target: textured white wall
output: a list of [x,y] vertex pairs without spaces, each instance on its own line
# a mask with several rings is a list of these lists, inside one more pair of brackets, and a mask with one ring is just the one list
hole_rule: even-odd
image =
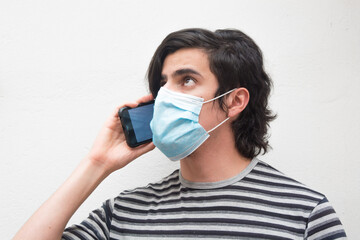
[[[50,194],[64,181],[89,149],[101,125],[116,105],[135,99],[147,93],[145,77],[147,66],[153,53],[160,42],[169,32],[188,27],[202,27],[214,30],[220,28],[238,28],[250,35],[263,50],[267,69],[274,81],[274,90],[271,100],[272,107],[278,114],[278,118],[272,125],[272,151],[261,158],[287,174],[327,195],[340,216],[349,236],[353,238],[360,235],[359,225],[360,215],[358,204],[360,200],[359,154],[360,90],[360,6],[359,1],[270,1],[266,0],[232,1],[119,1],[91,1],[87,0],[69,1],[31,1],[9,0],[0,2],[0,202],[0,230],[2,239],[9,239]],[[117,195],[120,191],[160,179],[178,167],[178,163],[172,163],[155,150],[107,178],[72,218],[70,222],[78,222],[85,218],[90,210],[99,207],[104,200]]]

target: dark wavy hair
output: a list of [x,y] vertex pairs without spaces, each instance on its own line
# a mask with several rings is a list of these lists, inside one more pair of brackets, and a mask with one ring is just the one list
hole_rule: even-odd
[[[170,54],[182,48],[193,48],[200,49],[206,52],[208,56],[211,71],[217,78],[219,85],[215,95],[217,96],[234,88],[244,87],[250,92],[250,99],[248,105],[232,124],[232,129],[234,134],[236,147],[241,155],[248,158],[253,158],[262,153],[266,153],[269,148],[268,133],[269,123],[276,117],[268,107],[268,100],[273,82],[264,70],[262,52],[253,40],[248,36],[239,30],[231,29],[217,30],[213,32],[205,29],[193,28],[174,32],[168,35],[159,46],[154,54],[149,66],[147,74],[150,91],[155,98],[161,86],[161,74],[165,58]],[[223,110],[227,111],[223,98],[219,98],[219,103]]]

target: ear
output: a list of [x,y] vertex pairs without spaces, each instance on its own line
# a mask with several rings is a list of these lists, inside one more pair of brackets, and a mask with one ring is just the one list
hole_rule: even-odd
[[248,104],[250,96],[248,90],[245,88],[237,88],[237,89],[230,93],[230,94],[226,100],[228,113],[228,117],[231,117],[229,118],[236,116],[242,112]]

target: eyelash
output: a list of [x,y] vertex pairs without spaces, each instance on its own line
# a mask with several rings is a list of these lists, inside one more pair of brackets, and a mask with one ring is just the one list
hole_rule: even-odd
[[186,84],[187,81],[190,80],[192,80],[195,84],[197,82],[195,78],[194,80],[194,78],[189,76],[185,76],[182,80],[183,85]]

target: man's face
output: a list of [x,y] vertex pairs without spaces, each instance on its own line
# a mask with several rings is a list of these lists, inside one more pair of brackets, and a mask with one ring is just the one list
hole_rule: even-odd
[[[210,70],[208,58],[207,54],[202,49],[188,48],[181,49],[167,56],[163,64],[161,85],[170,90],[203,98],[205,101],[213,98],[218,88],[218,82],[216,77]],[[221,111],[217,103],[210,102],[203,105],[200,115],[199,121],[202,126],[208,131],[226,118],[225,112]]]

